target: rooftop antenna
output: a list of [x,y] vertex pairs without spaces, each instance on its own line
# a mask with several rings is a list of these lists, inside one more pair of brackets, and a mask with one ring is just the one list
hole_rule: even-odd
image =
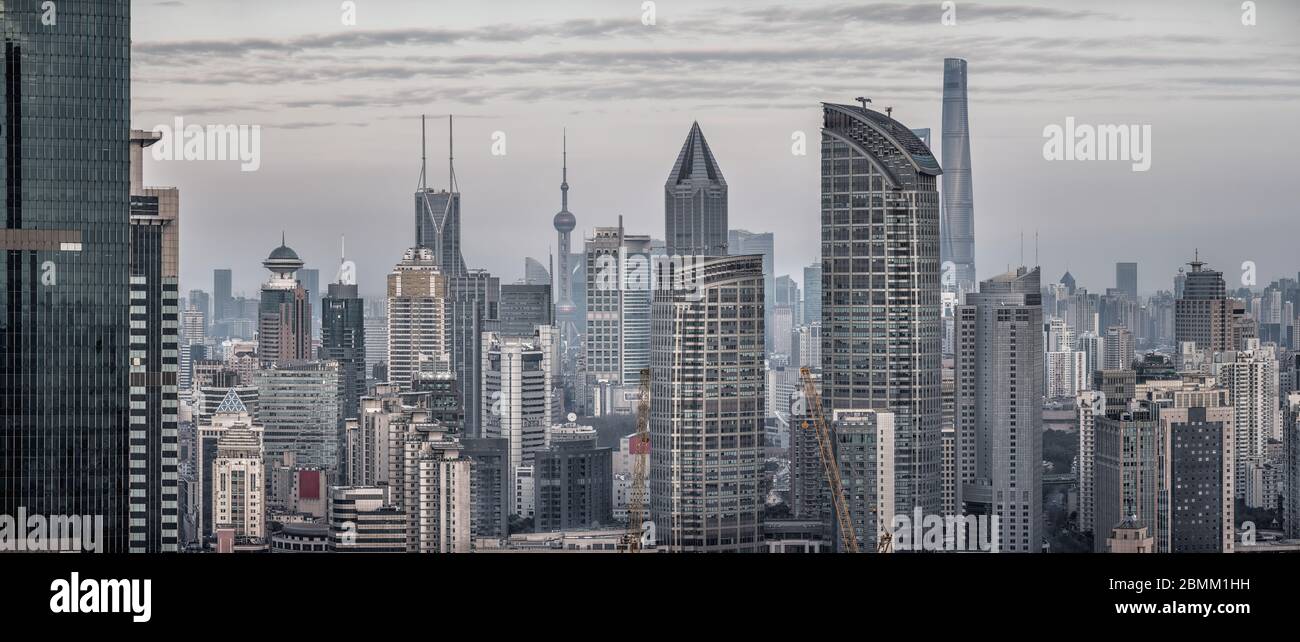
[[567,199],[569,186],[567,182],[567,127],[563,131],[562,154],[562,183],[561,187],[562,193],[562,210],[567,212]]
[[341,263],[346,262],[345,236],[346,235],[341,235],[340,240],[340,244],[341,254],[340,252]]
[[858,97],[854,100],[862,104],[862,107],[865,111],[866,107],[866,104],[873,101],[869,98],[865,97]]
[[455,184],[454,163],[454,138],[453,117],[450,113],[448,117],[449,121],[449,184],[448,188],[449,192],[456,192]]
[[1038,267],[1039,265],[1039,233],[1037,229],[1035,231],[1034,245],[1035,257],[1035,266]]
[[1024,264],[1024,237],[1023,228],[1020,231],[1020,262],[1023,267]]
[[893,109],[891,105],[890,107],[886,107],[886,113],[887,117],[892,118],[892,111]]
[[422,164],[421,166],[420,189],[427,189],[427,184],[426,178],[427,162],[426,131],[425,119],[425,115],[421,114],[421,152]]

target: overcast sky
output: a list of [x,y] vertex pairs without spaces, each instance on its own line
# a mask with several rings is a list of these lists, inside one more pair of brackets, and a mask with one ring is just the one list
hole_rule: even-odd
[[[556,245],[551,220],[559,205],[561,130],[569,128],[570,208],[579,220],[573,247],[595,226],[613,225],[622,214],[629,232],[664,237],[662,186],[693,120],[699,121],[730,187],[730,227],[776,232],[776,272],[796,275],[819,253],[819,102],[849,102],[863,94],[912,128],[932,127],[938,149],[943,57],[968,59],[977,263],[981,279],[1020,263],[1022,231],[1026,264],[1034,262],[1034,231],[1045,276],[1055,281],[1066,268],[1094,292],[1113,286],[1115,261],[1139,261],[1142,292],[1171,288],[1172,274],[1196,249],[1232,283],[1242,261],[1256,261],[1260,285],[1300,270],[1295,172],[1300,166],[1300,10],[1292,0],[1257,0],[1257,26],[1243,26],[1239,0],[1089,1],[956,2],[956,25],[944,26],[940,1],[886,3],[734,0],[657,0],[654,26],[643,25],[643,0],[355,1],[357,25],[344,25],[339,0],[133,1],[133,106],[135,127],[149,129],[182,116],[187,124],[262,126],[261,169],[247,173],[231,162],[148,161],[146,183],[181,188],[182,287],[210,290],[212,268],[233,268],[236,290],[254,295],[267,274],[259,264],[286,229],[289,244],[330,282],[344,234],[364,293],[381,293],[384,275],[414,239],[413,199],[420,168],[419,115],[430,115],[430,185],[446,186],[446,113],[456,114],[456,172],[463,199],[463,252],[469,266],[489,269],[509,284],[522,276],[525,255],[545,261]],[[1151,125],[1152,169],[1134,173],[1126,162],[1050,162],[1043,159],[1043,128],[1071,117],[1080,123]],[[791,135],[802,130],[809,137],[808,155],[791,154]],[[506,155],[492,155],[493,133],[505,133]]]

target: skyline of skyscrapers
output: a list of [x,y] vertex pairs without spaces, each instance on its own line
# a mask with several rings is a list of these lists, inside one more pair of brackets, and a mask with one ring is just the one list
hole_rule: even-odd
[[[792,214],[792,225],[817,221],[821,239],[814,263],[776,274],[777,232],[750,232],[728,219],[729,186],[698,122],[693,122],[664,184],[663,233],[631,234],[607,204],[580,253],[572,253],[566,130],[562,137],[561,208],[553,217],[559,268],[528,258],[517,285],[467,264],[462,248],[462,200],[449,139],[447,188],[429,187],[425,152],[415,196],[415,238],[377,226],[374,241],[408,247],[386,277],[386,296],[365,301],[350,269],[320,293],[319,276],[283,238],[262,264],[271,274],[256,298],[232,292],[232,274],[253,268],[223,254],[210,286],[180,295],[180,190],[143,185],[144,153],[162,134],[129,129],[129,12],[75,8],[62,31],[34,36],[24,4],[0,12],[7,29],[5,155],[10,196],[3,235],[3,433],[4,508],[85,511],[107,516],[108,551],[292,550],[299,537],[313,550],[487,551],[526,546],[527,531],[609,540],[611,549],[655,548],[668,551],[757,552],[794,548],[886,550],[901,517],[995,517],[997,551],[1145,548],[1164,552],[1236,550],[1237,502],[1287,528],[1288,488],[1297,487],[1294,426],[1300,277],[1233,289],[1199,258],[1149,297],[1138,293],[1139,261],[1115,262],[1115,287],[1086,289],[1070,273],[1044,286],[1037,265],[976,281],[966,60],[944,60],[942,167],[925,128],[913,129],[868,104],[820,103],[820,215]],[[69,127],[66,99],[48,86],[90,86],[90,106],[112,117]],[[800,367],[822,396],[824,416],[810,417]],[[629,495],[636,462],[648,465],[644,506]],[[720,126],[718,139],[740,155],[747,152]],[[100,70],[81,59],[86,50],[105,54]],[[646,420],[650,446],[627,433]],[[617,479],[609,445],[623,438]],[[652,524],[622,525],[639,507]],[[810,418],[829,422],[825,435],[808,428]],[[839,477],[845,493],[832,495],[827,479]],[[112,31],[105,43],[86,17]],[[838,502],[848,521],[829,519]],[[638,413],[645,383],[648,415]]]

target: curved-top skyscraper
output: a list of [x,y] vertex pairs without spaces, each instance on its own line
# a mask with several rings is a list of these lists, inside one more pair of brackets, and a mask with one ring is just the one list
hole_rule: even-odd
[[941,258],[944,272],[941,276],[945,292],[969,292],[975,290],[976,276],[974,252],[973,192],[972,188],[967,90],[967,63],[965,59],[947,58],[944,62],[942,125],[942,163]]
[[[893,507],[877,514],[878,523],[890,524],[890,509],[906,515],[917,507],[927,514],[941,514],[941,369],[939,259],[939,196],[936,188],[942,170],[928,147],[908,128],[890,116],[858,106],[824,103],[821,149],[822,205],[821,211],[822,301],[822,392],[827,413],[866,410],[894,413],[892,461],[893,475]],[[862,534],[863,539],[873,545],[876,532]]]

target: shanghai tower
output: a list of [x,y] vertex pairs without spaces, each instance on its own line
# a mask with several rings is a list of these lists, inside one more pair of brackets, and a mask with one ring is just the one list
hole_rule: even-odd
[[967,90],[967,61],[959,58],[947,58],[944,62],[942,125],[942,165],[941,260],[943,264],[942,283],[945,292],[971,292],[975,289],[976,275],[974,256],[974,223]]

